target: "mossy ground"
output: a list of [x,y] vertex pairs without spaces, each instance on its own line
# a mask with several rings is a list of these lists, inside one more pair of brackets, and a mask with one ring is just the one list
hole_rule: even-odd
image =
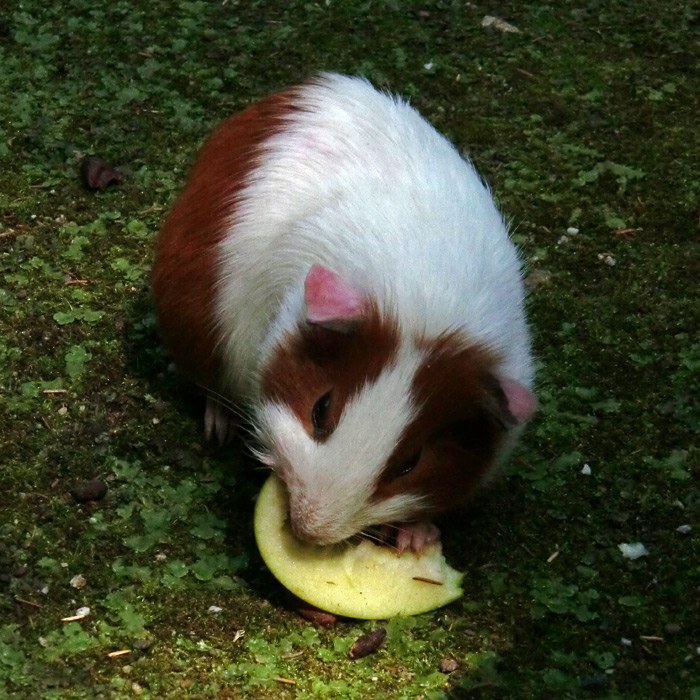
[[[696,4],[576,0],[557,3],[369,2],[160,2],[64,0],[52,3],[24,0],[0,11],[0,698],[59,698],[575,698],[699,700],[700,694],[700,488],[698,484],[700,405],[699,193],[700,17]],[[475,161],[507,215],[530,268],[530,310],[539,365],[540,410],[504,478],[471,509],[443,521],[445,551],[454,566],[467,572],[465,598],[435,614],[389,622],[388,642],[375,654],[357,662],[347,659],[349,643],[372,624],[347,622],[319,630],[297,618],[258,558],[251,534],[252,503],[265,474],[238,447],[218,450],[202,442],[198,396],[176,383],[159,348],[146,284],[154,236],[205,133],[231,112],[320,68],[364,74],[381,86],[403,94]],[[77,174],[85,153],[99,155],[124,172],[123,182],[100,193],[85,190]],[[108,483],[108,496],[96,505],[78,504],[67,494],[76,484],[96,476]],[[509,21],[520,33],[480,26],[486,13]],[[649,553],[625,560],[617,545],[642,542]],[[448,676],[437,669],[442,658],[457,659],[459,668]],[[84,620],[63,622],[82,605],[91,608]]]

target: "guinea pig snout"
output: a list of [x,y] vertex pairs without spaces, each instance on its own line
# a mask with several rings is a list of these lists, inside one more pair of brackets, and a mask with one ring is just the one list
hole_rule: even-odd
[[292,499],[290,503],[290,525],[295,536],[302,541],[312,544],[323,545],[330,545],[341,541],[356,533],[351,529],[342,527],[342,522],[337,516],[324,513],[323,509],[311,499],[302,497],[297,499]]
[[291,527],[294,534],[301,541],[311,544],[325,545],[330,543],[318,529],[314,527],[313,523],[309,523],[307,518],[297,518],[291,517]]

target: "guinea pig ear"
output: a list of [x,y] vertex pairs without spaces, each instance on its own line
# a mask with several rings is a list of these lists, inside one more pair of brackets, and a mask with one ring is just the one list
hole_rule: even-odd
[[533,393],[520,383],[509,379],[499,380],[489,375],[488,386],[489,391],[487,396],[485,409],[492,415],[507,429],[524,423],[530,418],[536,407],[536,400]]
[[362,317],[366,304],[365,299],[361,292],[354,287],[339,275],[328,268],[319,265],[315,265],[310,268],[305,280],[304,293],[307,322],[332,330],[343,332],[349,332],[356,321]]

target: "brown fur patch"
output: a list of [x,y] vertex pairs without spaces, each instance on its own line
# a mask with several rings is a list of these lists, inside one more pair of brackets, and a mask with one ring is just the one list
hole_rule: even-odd
[[[491,373],[495,360],[488,351],[476,345],[466,346],[458,335],[447,335],[424,343],[429,355],[416,373],[412,389],[415,401],[421,410],[405,431],[377,486],[375,498],[379,500],[404,492],[427,495],[430,510],[441,510],[460,502],[477,484],[491,467],[498,445],[504,434],[504,425],[508,420],[507,407],[498,383]],[[414,463],[418,462],[413,470],[401,476],[396,476],[405,464]]]
[[227,221],[235,211],[237,200],[249,174],[257,166],[262,144],[282,128],[285,116],[294,110],[295,89],[290,89],[266,98],[230,118],[215,130],[202,147],[184,188],[165,221],[158,238],[155,260],[151,275],[152,288],[164,344],[180,368],[193,380],[207,387],[216,388],[220,360],[215,354],[217,335],[214,307],[217,253],[216,247],[225,234]]
[[[285,340],[273,355],[263,377],[262,393],[265,398],[288,405],[311,436],[323,441],[337,425],[346,402],[367,383],[376,379],[384,367],[392,362],[398,347],[398,334],[394,323],[381,318],[376,309],[371,308],[347,333],[328,329],[318,325],[305,324],[299,334]],[[314,435],[312,413],[315,403],[330,390],[332,392],[327,414],[328,435]]]

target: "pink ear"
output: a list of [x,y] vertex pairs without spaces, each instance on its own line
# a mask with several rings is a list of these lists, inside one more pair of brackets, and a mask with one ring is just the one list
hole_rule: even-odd
[[502,389],[506,397],[509,411],[515,418],[519,424],[528,420],[536,408],[536,400],[533,393],[521,384],[512,380],[502,380],[501,385]]
[[306,278],[304,288],[307,321],[311,323],[325,325],[341,324],[358,319],[362,315],[364,300],[361,293],[336,273],[325,267],[319,265],[315,265],[310,268]]

